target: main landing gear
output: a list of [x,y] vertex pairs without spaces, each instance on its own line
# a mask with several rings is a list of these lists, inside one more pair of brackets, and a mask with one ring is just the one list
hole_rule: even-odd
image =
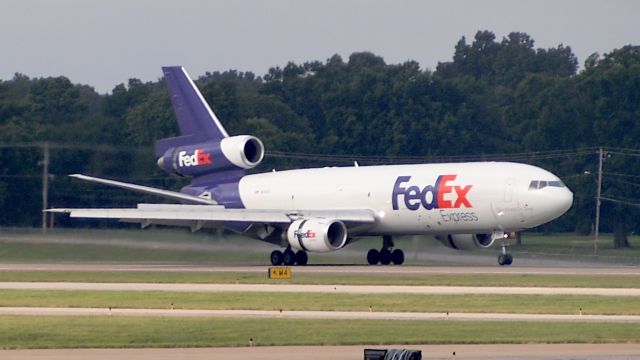
[[289,247],[283,252],[276,250],[272,252],[270,257],[272,265],[276,266],[283,265],[283,264],[289,266],[296,265],[306,265],[308,262],[308,256],[306,252],[301,250],[295,252]]
[[507,243],[503,242],[501,245],[502,250],[502,254],[498,257],[498,261],[499,265],[503,266],[506,265],[511,265],[513,261],[513,258],[511,254],[507,253],[506,248],[508,245]]
[[385,235],[383,238],[383,245],[381,250],[379,251],[376,249],[371,249],[367,254],[367,260],[370,265],[375,265],[379,263],[384,265],[388,265],[392,262],[396,265],[401,265],[404,261],[404,254],[402,250],[398,249],[391,250],[394,246],[393,240],[391,236]]

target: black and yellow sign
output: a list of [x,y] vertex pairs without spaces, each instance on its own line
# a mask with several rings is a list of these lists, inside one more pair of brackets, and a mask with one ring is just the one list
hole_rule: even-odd
[[268,271],[268,277],[271,279],[290,279],[292,276],[292,271],[291,267],[270,267]]

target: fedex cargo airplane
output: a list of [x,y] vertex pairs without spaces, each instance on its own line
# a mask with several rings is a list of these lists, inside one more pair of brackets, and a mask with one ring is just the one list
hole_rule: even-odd
[[161,139],[155,145],[158,166],[169,173],[192,178],[191,183],[177,192],[76,174],[71,176],[85,180],[163,197],[180,204],[139,204],[134,209],[52,209],[48,211],[67,213],[72,217],[118,219],[125,222],[140,223],[143,228],[153,224],[189,227],[193,230],[223,227],[282,248],[271,252],[272,265],[307,265],[309,252],[327,252],[340,250],[360,238],[375,236],[382,238],[381,248],[369,250],[366,258],[369,264],[403,264],[404,252],[394,246],[393,235],[433,235],[446,246],[455,249],[486,248],[497,242],[503,247],[498,260],[500,265],[512,264],[512,257],[506,250],[510,236],[514,232],[544,224],[564,214],[572,206],[573,194],[556,175],[532,165],[506,162],[481,162],[370,166],[332,167],[277,171],[248,175],[244,172],[259,165],[264,155],[264,146],[258,138],[251,135],[229,136],[183,67],[162,67],[180,130],[180,136]]

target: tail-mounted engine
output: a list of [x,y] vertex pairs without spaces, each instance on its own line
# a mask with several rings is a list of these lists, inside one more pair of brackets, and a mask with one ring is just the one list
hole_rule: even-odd
[[158,160],[158,166],[162,169],[169,173],[174,173],[183,176],[198,176],[226,170],[245,169],[249,169],[258,165],[262,160],[264,156],[264,145],[257,137],[246,135],[226,137],[219,141],[207,142],[190,145],[168,148]]
[[304,219],[294,221],[289,227],[287,234],[287,239],[292,248],[313,252],[328,252],[337,250],[345,246],[347,239],[347,229],[343,222],[335,219]]
[[449,234],[451,235],[439,236],[435,237],[440,241],[447,247],[458,250],[469,250],[477,248],[487,248],[491,246],[495,241],[495,237],[491,234]]

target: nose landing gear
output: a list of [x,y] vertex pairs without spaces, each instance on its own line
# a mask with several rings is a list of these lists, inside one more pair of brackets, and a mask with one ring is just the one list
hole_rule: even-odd
[[506,248],[506,247],[510,245],[505,242],[507,241],[503,241],[501,244],[502,253],[498,258],[498,264],[502,266],[507,265],[511,265],[513,261],[513,258],[511,254],[507,253]]
[[367,260],[370,265],[375,265],[379,263],[383,265],[388,265],[393,262],[393,264],[397,265],[401,265],[405,259],[403,251],[401,249],[397,249],[391,250],[394,246],[393,240],[391,236],[385,235],[383,238],[383,245],[381,250],[379,251],[376,249],[370,249],[367,254]]

